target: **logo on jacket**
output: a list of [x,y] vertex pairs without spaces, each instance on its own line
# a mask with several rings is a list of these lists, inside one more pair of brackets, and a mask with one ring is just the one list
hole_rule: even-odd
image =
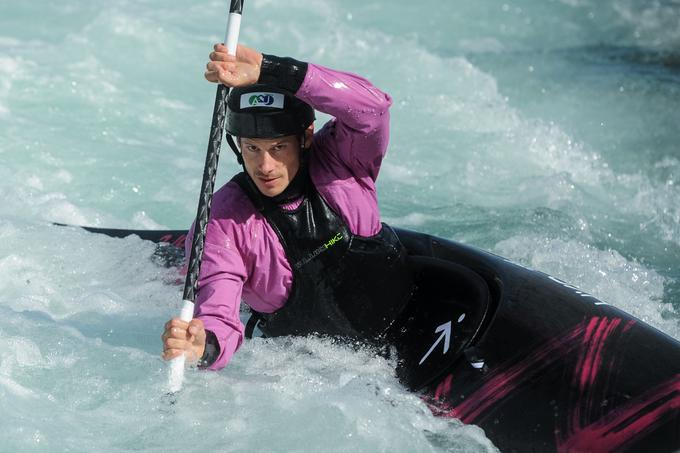
[[334,245],[338,242],[344,238],[343,233],[339,232],[332,237],[326,242],[316,249],[306,257],[294,264],[295,269],[299,269],[303,266]]
[[264,107],[275,108],[283,108],[284,104],[284,95],[280,93],[258,92],[251,93],[248,93],[241,95],[240,102],[240,108]]

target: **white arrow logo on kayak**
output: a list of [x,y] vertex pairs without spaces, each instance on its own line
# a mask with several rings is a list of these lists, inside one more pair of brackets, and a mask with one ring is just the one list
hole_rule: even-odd
[[420,366],[434,350],[437,345],[444,339],[444,349],[443,354],[446,354],[448,351],[450,346],[451,326],[451,321],[450,321],[439,326],[435,329],[435,333],[442,332],[442,333],[436,341],[422,358],[419,363]]

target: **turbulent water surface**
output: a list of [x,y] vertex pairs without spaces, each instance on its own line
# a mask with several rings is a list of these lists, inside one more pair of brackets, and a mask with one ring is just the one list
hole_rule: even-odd
[[[3,451],[404,451],[494,451],[480,429],[433,417],[421,401],[398,384],[390,362],[360,350],[316,339],[255,340],[245,344],[228,369],[218,373],[189,372],[185,390],[173,404],[163,398],[165,367],[159,356],[162,324],[177,312],[180,295],[176,272],[153,262],[154,246],[137,238],[113,239],[52,226],[51,222],[127,228],[185,228],[195,213],[215,89],[201,77],[212,43],[223,39],[227,6],[225,1],[38,1],[0,3],[0,406]],[[378,182],[383,217],[391,223],[476,245],[563,279],[635,315],[676,338],[680,338],[680,149],[677,133],[680,121],[680,1],[674,0],[388,1],[292,1],[250,0],[246,2],[241,41],[257,48],[363,74],[394,97],[391,145]],[[217,178],[224,183],[238,168],[226,151]]]

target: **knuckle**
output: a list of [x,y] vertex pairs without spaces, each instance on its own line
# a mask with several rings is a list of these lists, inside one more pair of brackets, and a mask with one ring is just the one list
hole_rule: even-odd
[[183,321],[179,318],[173,318],[171,326],[171,328],[183,328],[188,324],[184,321]]
[[173,336],[175,338],[180,339],[184,339],[187,335],[187,330],[185,329],[178,329],[174,331]]

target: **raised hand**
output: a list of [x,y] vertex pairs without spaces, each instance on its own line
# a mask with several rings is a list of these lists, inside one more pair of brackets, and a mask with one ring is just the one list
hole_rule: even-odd
[[211,61],[206,64],[206,71],[204,75],[207,80],[214,83],[222,83],[230,87],[237,87],[250,85],[256,83],[260,75],[260,69],[262,61],[262,54],[254,49],[241,45],[237,46],[236,56],[228,54],[227,47],[223,44],[214,44],[214,50],[208,55]]

